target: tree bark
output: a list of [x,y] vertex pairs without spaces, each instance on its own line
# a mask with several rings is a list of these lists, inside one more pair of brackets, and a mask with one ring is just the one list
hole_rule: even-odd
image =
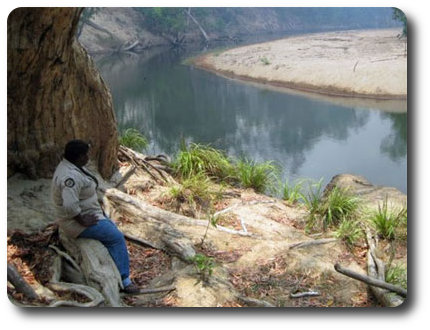
[[7,125],[8,177],[17,172],[26,173],[30,178],[50,177],[61,158],[65,145],[69,140],[77,138],[91,142],[91,158],[104,178],[110,177],[117,166],[117,157],[118,139],[111,95],[91,59],[77,41],[75,35],[81,11],[79,8],[69,8],[49,7],[47,8],[17,8],[8,16],[7,57]]

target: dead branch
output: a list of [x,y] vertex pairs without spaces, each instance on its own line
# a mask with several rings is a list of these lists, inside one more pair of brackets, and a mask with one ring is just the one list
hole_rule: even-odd
[[184,10],[185,14],[189,16],[188,17],[192,18],[191,19],[197,26],[208,44],[209,41],[209,38],[207,34],[201,25],[191,13],[191,8],[188,8],[188,10]]
[[146,161],[144,157],[135,152],[131,149],[122,146],[119,147],[119,152],[134,165],[146,171],[155,181],[160,182],[160,178],[153,174],[151,170],[147,167],[150,167],[156,171],[164,182],[168,182],[168,180],[161,170],[155,167],[147,161]]
[[114,187],[116,188],[120,186],[120,185],[124,183],[133,175],[137,168],[135,165],[132,165],[131,169],[128,170],[121,179],[118,183],[116,183]]
[[[370,232],[369,228],[366,228],[366,238],[368,246],[367,259],[367,271],[369,276],[380,280],[385,281],[385,268],[382,261],[376,256],[377,246],[377,242],[374,236]],[[371,290],[379,302],[385,306],[394,307],[401,305],[403,303],[403,299],[396,295],[389,294],[389,291],[374,286],[370,286]]]
[[290,294],[290,298],[299,298],[311,296],[319,296],[320,294],[319,292],[313,291],[307,291],[309,292],[292,293]]
[[396,286],[381,280],[355,272],[351,270],[344,268],[338,264],[335,264],[334,268],[338,272],[342,274],[355,279],[363,282],[371,286],[374,286],[385,289],[398,294],[403,297],[407,297],[407,290],[404,289],[398,286]]
[[10,283],[14,285],[15,289],[19,292],[22,293],[28,298],[32,300],[36,300],[40,298],[39,297],[33,289],[24,279],[20,274],[14,265],[8,263],[7,266],[7,279]]

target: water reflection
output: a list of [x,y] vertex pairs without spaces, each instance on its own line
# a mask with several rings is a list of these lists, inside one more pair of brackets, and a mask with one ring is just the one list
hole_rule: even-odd
[[406,192],[406,157],[407,149],[406,114],[386,113],[356,106],[346,106],[327,101],[323,98],[308,97],[297,93],[292,94],[226,79],[204,71],[180,64],[181,55],[170,51],[153,50],[140,56],[104,59],[98,63],[103,76],[111,88],[119,129],[134,127],[143,132],[151,142],[148,152],[174,154],[179,148],[180,140],[209,143],[237,157],[245,155],[257,160],[274,160],[282,166],[286,177],[308,177],[318,179],[323,176],[326,180],[339,173],[355,173],[365,176],[374,183],[395,186]]

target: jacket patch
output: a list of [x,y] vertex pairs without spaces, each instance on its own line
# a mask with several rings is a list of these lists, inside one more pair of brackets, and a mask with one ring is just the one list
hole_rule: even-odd
[[66,187],[69,187],[70,188],[74,186],[75,185],[75,181],[71,178],[67,178],[69,179],[66,179],[64,183]]

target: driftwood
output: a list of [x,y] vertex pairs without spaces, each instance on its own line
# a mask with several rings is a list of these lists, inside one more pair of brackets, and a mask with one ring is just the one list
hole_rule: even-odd
[[[142,156],[131,149],[120,145],[119,150],[119,155],[126,159],[133,165],[143,169],[145,171],[157,182],[160,183],[169,182],[173,179],[169,180],[169,176],[164,175],[162,170],[153,165]],[[158,175],[153,174],[154,170]]]
[[[104,189],[105,197],[111,202],[119,207],[128,208],[133,207],[135,210],[134,214],[138,214],[143,218],[150,218],[163,223],[171,225],[177,224],[181,224],[207,227],[209,220],[196,219],[187,217],[182,215],[167,211],[149,204],[141,200],[135,198],[116,189],[110,188],[112,189]],[[253,236],[250,232],[239,231],[216,225],[214,229],[232,234],[244,236]]]
[[355,279],[363,282],[371,286],[375,286],[381,288],[394,292],[402,296],[402,297],[406,297],[408,292],[404,289],[381,280],[352,271],[343,267],[336,263],[334,267],[337,272],[338,272],[342,274]]
[[[367,270],[369,276],[380,280],[385,282],[385,268],[382,261],[376,257],[377,243],[375,239],[368,228],[366,228],[366,237],[368,246],[367,259]],[[397,295],[390,294],[390,292],[384,289],[378,288],[380,287],[370,286],[372,292],[380,303],[385,306],[394,307],[401,305],[404,300]]]
[[8,263],[7,266],[7,280],[14,286],[17,291],[23,294],[28,298],[32,300],[36,300],[40,298],[39,297],[33,289],[22,277],[18,271],[13,265]]

